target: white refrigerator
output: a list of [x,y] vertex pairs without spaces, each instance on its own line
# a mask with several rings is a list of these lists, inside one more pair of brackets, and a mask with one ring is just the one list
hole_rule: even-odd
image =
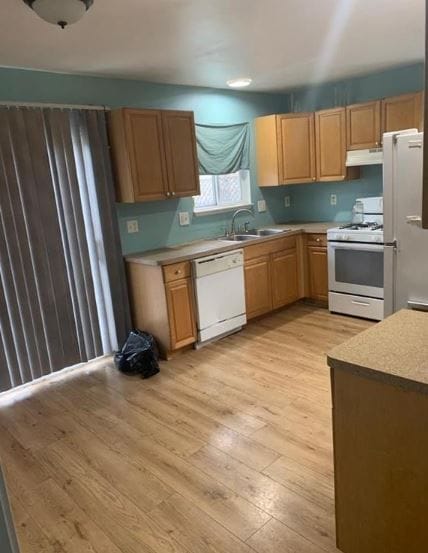
[[[428,310],[428,231],[421,227],[422,205],[423,140],[423,134],[414,129],[397,133],[385,133],[383,142],[384,156],[383,179],[384,205],[384,243],[395,246],[394,266],[393,270],[394,278],[390,280],[392,289],[385,289],[385,298],[389,298],[385,316],[402,308],[411,308]],[[385,271],[390,269],[385,266]]]

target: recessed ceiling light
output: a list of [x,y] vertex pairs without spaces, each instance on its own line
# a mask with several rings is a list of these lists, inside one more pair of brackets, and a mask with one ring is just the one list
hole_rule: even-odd
[[227,81],[227,85],[232,88],[243,88],[248,86],[251,84],[252,80],[251,78],[240,78],[236,79],[230,80]]

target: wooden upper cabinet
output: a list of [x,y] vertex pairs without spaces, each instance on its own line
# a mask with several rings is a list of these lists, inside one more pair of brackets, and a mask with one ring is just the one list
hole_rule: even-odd
[[198,163],[196,148],[195,126],[193,112],[173,111],[164,111],[162,115],[165,143],[166,158],[168,175],[169,191],[172,196],[183,197],[197,195],[200,193]]
[[274,186],[297,183],[310,182],[316,179],[315,161],[314,113],[293,113],[282,115],[274,115],[257,118],[255,122],[256,140],[257,173],[259,186]]
[[333,181],[344,180],[346,175],[346,113],[345,108],[335,108],[315,112],[315,131],[316,153],[316,171],[317,181]]
[[289,184],[310,182],[316,179],[315,152],[314,113],[292,113],[294,114],[281,115],[277,116],[278,151],[279,153],[279,174],[281,184]]
[[287,250],[275,253],[272,256],[272,300],[274,309],[287,305],[299,299],[299,284],[298,261],[297,249]]
[[164,199],[199,194],[199,181],[193,113],[187,112],[134,109],[125,108],[111,111],[108,116],[109,129],[112,157],[116,180],[117,198],[118,202],[137,202]]
[[163,199],[168,189],[161,114],[159,111],[147,110],[122,109],[111,111],[108,115],[110,141],[113,164],[116,179],[117,201],[122,202],[136,202],[150,200]]
[[414,128],[419,130],[423,130],[423,92],[417,92],[419,93],[409,94],[386,98],[382,102],[382,132],[390,132]]
[[346,107],[346,122],[347,150],[355,150],[375,148],[380,146],[381,140],[381,101],[374,101],[365,103],[351,105]]

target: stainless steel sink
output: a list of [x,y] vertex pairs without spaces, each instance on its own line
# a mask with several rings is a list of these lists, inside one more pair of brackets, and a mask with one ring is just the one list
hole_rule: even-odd
[[290,229],[268,229],[259,229],[261,230],[253,229],[249,230],[246,234],[238,234],[231,236],[219,238],[220,241],[239,242],[257,240],[261,238],[266,237],[277,235],[292,230]]
[[227,241],[240,242],[244,241],[257,240],[261,238],[262,238],[262,236],[257,234],[237,234],[237,235],[226,237],[228,238],[222,238],[221,240]]
[[258,230],[257,233],[260,236],[269,236],[283,233],[292,230],[290,229],[260,229],[262,230]]

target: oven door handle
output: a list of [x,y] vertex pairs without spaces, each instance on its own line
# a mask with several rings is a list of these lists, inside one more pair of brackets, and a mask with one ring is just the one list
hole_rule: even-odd
[[382,244],[371,244],[354,242],[340,241],[329,241],[327,245],[333,249],[339,249],[337,248],[350,250],[369,251],[376,251],[374,252],[384,251],[386,245]]

